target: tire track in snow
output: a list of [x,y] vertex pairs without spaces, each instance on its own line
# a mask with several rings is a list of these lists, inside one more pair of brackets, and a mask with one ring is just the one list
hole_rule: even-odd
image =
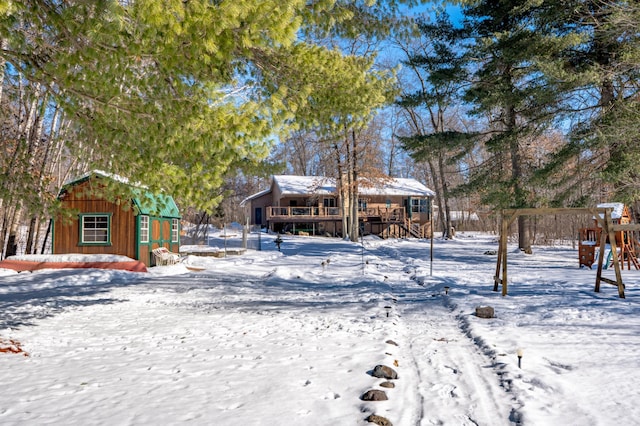
[[405,304],[398,304],[399,317],[397,322],[404,335],[403,341],[405,361],[408,367],[401,380],[410,388],[403,391],[405,400],[409,401],[414,400],[417,405],[411,414],[404,414],[399,424],[432,425],[451,424],[452,420],[459,425],[512,425],[513,396],[502,386],[500,368],[486,349],[468,334],[465,323],[446,303],[435,302],[425,309],[415,310]]
[[[505,384],[500,364],[496,363],[495,356],[482,340],[472,335],[467,315],[456,313],[456,307],[447,295],[426,295],[423,288],[417,290],[416,276],[407,276],[407,280],[392,287],[396,297],[401,301],[398,306],[398,324],[405,335],[404,340],[406,361],[410,367],[404,377],[412,389],[404,389],[405,399],[414,400],[420,405],[411,414],[403,413],[400,424],[430,425],[451,424],[452,421],[460,425],[517,425],[518,414],[513,407],[519,406]],[[386,257],[395,259],[403,265],[406,274],[416,269],[415,259],[404,255],[395,246],[380,247]],[[407,374],[413,374],[413,378],[406,378]]]

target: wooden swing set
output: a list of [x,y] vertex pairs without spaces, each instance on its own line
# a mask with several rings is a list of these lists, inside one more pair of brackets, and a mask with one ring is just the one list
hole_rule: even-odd
[[[507,209],[501,211],[501,228],[495,277],[493,291],[498,291],[498,287],[502,285],[502,296],[506,296],[508,291],[507,276],[507,241],[509,226],[520,216],[556,215],[567,214],[575,215],[586,214],[593,215],[595,222],[601,230],[599,237],[599,247],[598,266],[594,292],[600,292],[600,283],[604,282],[618,287],[619,298],[625,298],[624,290],[625,286],[621,275],[622,263],[625,257],[632,258],[637,265],[637,259],[633,251],[625,251],[626,245],[622,236],[640,230],[640,224],[624,223],[626,224],[614,223],[611,207],[597,207],[595,208],[541,208]],[[608,239],[611,252],[611,257],[616,279],[612,280],[602,276],[605,257],[605,247]],[[622,246],[619,254],[618,245]]]

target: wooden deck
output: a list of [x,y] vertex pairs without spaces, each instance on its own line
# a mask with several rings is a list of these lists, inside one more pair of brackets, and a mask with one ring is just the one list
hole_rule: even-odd
[[[302,222],[317,222],[334,220],[337,221],[341,220],[340,208],[336,207],[266,207],[267,220],[274,222],[287,222],[291,221]],[[405,221],[406,213],[403,207],[374,207],[359,211],[359,218],[371,221],[389,222],[396,223]]]

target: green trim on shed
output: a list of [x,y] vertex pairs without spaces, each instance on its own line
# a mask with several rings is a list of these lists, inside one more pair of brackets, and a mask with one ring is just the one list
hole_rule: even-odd
[[160,217],[182,219],[173,197],[163,194],[155,194],[140,186],[129,183],[126,179],[104,172],[95,170],[65,183],[59,195],[66,191],[70,187],[83,183],[95,177],[108,179],[112,181],[127,185],[131,190],[133,195],[132,200],[138,214]]
[[181,217],[177,205],[172,197],[164,194],[154,194],[146,190],[138,188],[134,188],[133,191],[136,196],[132,199],[139,214],[140,214],[165,218],[173,218],[180,219]]
[[[82,215],[98,215],[102,212],[84,212],[82,206],[88,201],[104,201],[119,207],[118,212],[128,212],[125,219],[132,217],[134,221],[134,235],[127,234],[125,241],[113,241],[115,226],[122,226],[110,219],[109,234],[109,244],[101,243],[82,243],[80,239],[83,232],[80,228],[78,241],[74,242],[75,246],[82,249],[93,246],[110,246],[127,252],[126,254],[144,262],[148,266],[153,266],[152,248],[163,246],[174,252],[178,252],[180,247],[180,225],[181,216],[176,203],[170,195],[153,193],[148,189],[139,184],[131,184],[126,179],[107,173],[99,171],[92,171],[80,177],[65,183],[58,196],[62,200],[65,193],[72,191],[73,187],[83,184],[92,179],[104,179],[104,184],[84,189],[74,201],[79,207],[78,226],[82,226]],[[140,223],[143,216],[149,217],[148,241],[140,242]],[[52,229],[52,250],[56,248],[55,237],[60,231],[56,225],[57,220],[54,219]],[[129,238],[133,239],[133,253],[129,249]],[[177,232],[176,241],[173,240],[174,232]],[[159,235],[154,236],[154,228]],[[122,234],[119,239],[125,238]]]

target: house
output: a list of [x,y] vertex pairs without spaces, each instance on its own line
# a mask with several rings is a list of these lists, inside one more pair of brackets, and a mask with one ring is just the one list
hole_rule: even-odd
[[[169,251],[178,252],[180,243],[180,214],[173,198],[163,194],[153,194],[141,186],[131,185],[123,179],[104,172],[94,171],[64,184],[58,198],[62,205],[62,213],[53,222],[52,253],[57,254],[75,253],[86,254],[114,254],[123,255],[140,261],[149,267],[154,265],[152,250],[159,247],[166,247]],[[110,180],[130,185],[133,195],[131,199],[113,202],[109,201],[102,195],[108,186]]]
[[[258,225],[280,233],[288,232],[296,234],[303,232],[304,234],[342,236],[342,211],[335,179],[325,177],[276,175],[271,178],[270,187],[243,200],[241,204],[246,218],[251,224]],[[388,179],[362,179],[359,183],[359,192],[358,207],[360,224],[365,234],[375,234],[385,237],[401,237],[406,236],[423,237],[431,235],[431,204],[434,192],[414,179],[386,178]]]

